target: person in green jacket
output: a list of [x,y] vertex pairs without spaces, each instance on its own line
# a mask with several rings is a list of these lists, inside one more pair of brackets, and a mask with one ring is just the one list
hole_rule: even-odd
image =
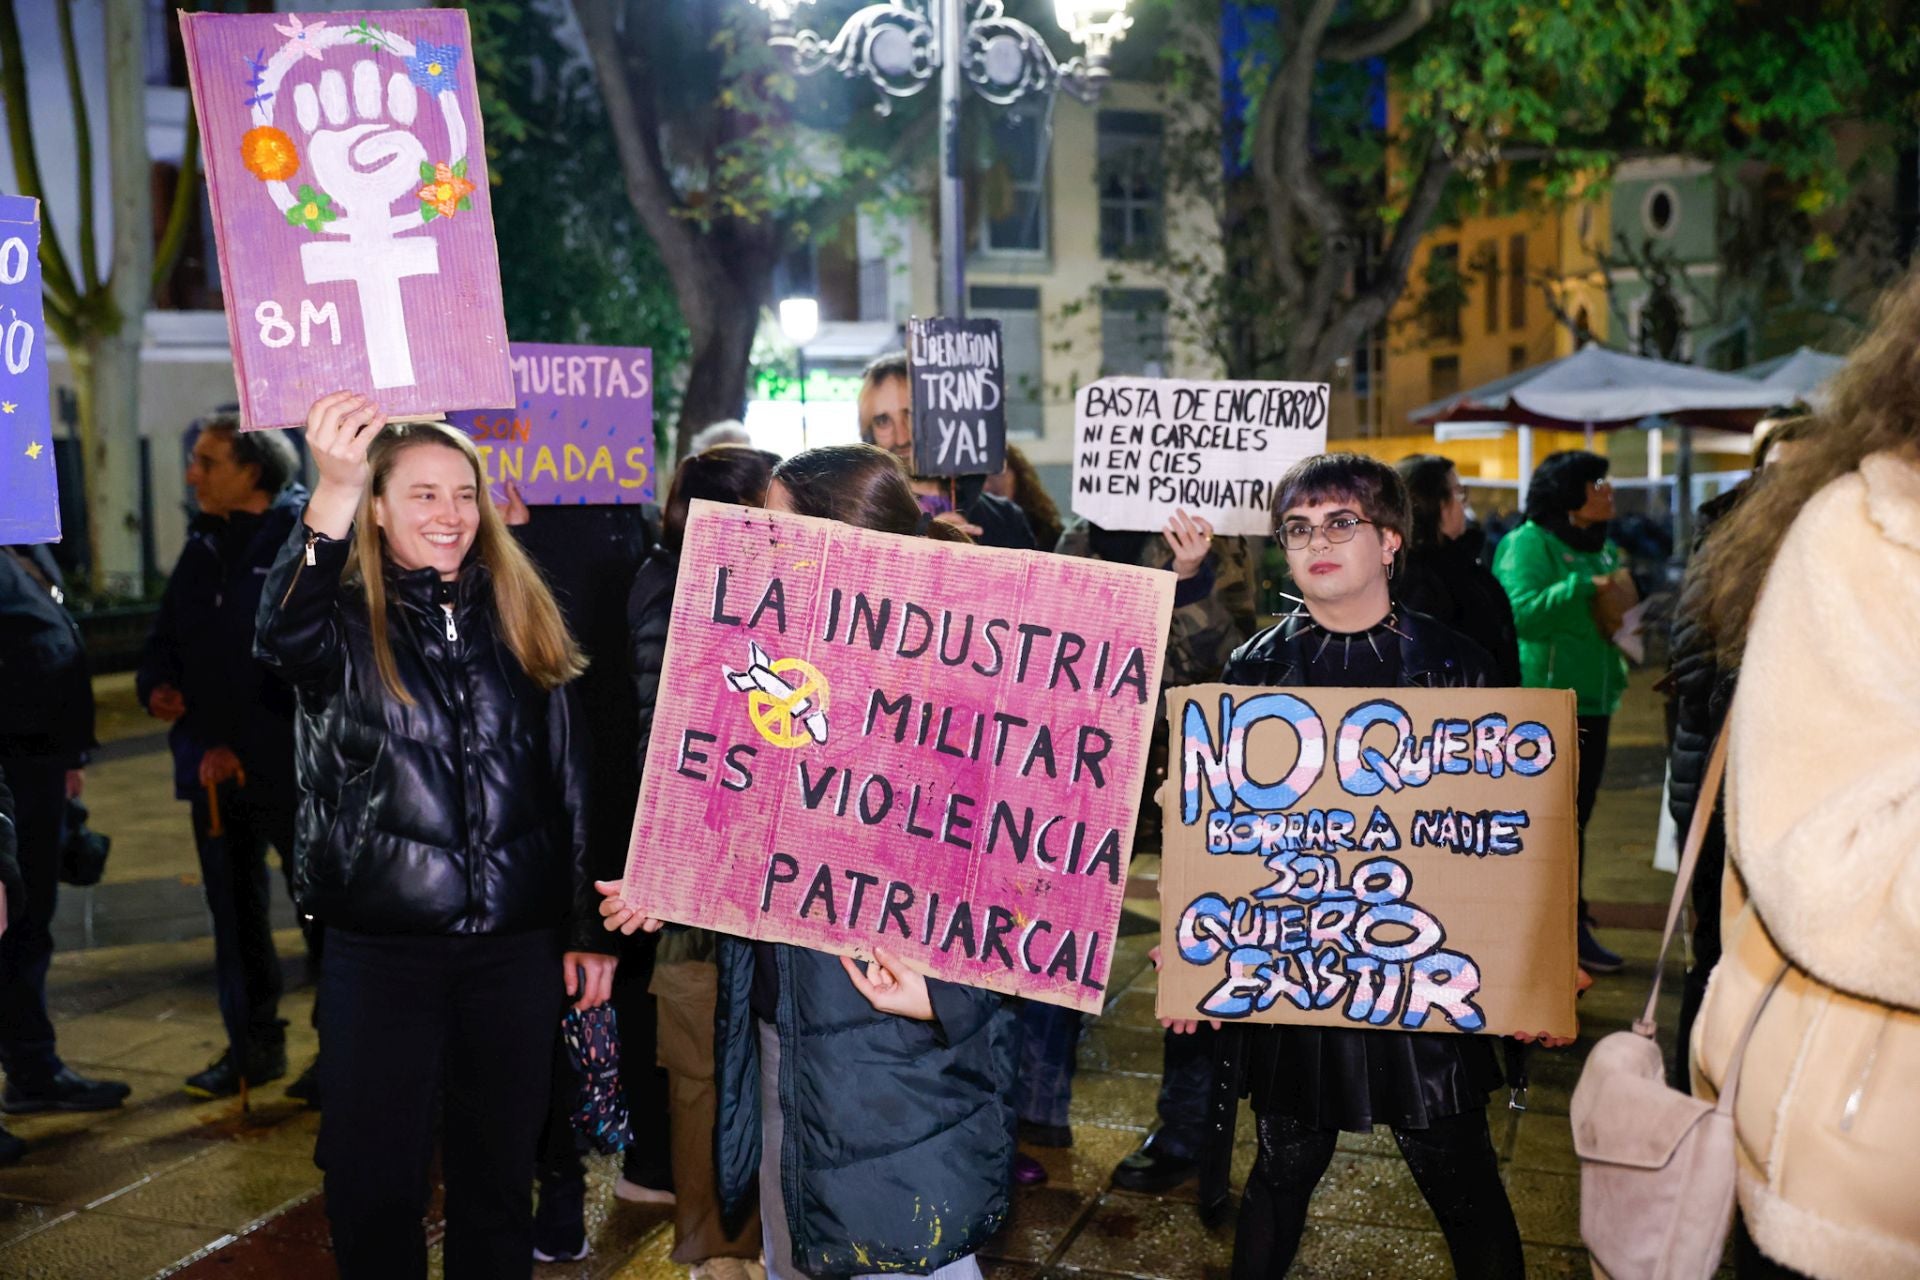
[[[1518,634],[1523,683],[1526,687],[1571,689],[1576,693],[1579,754],[1577,808],[1582,868],[1587,827],[1598,795],[1604,769],[1610,722],[1627,686],[1628,660],[1611,638],[1638,597],[1618,547],[1607,539],[1607,529],[1615,511],[1606,458],[1578,450],[1551,454],[1536,469],[1527,489],[1524,523],[1498,544],[1493,570],[1511,601]],[[1593,936],[1583,892],[1581,899],[1578,944],[1580,963],[1590,972],[1617,972],[1623,961]]]

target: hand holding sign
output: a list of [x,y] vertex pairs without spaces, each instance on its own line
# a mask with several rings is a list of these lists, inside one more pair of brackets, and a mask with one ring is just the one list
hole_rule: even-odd
[[317,400],[308,412],[306,440],[320,478],[308,505],[305,521],[310,529],[330,538],[347,537],[370,478],[367,456],[371,443],[387,425],[379,405],[360,393],[337,391]]
[[595,888],[603,896],[599,907],[605,930],[629,936],[635,932],[657,933],[665,925],[663,920],[645,915],[637,908],[630,906],[621,895],[624,885],[622,881],[594,881]]
[[1210,551],[1213,532],[1211,525],[1204,519],[1190,516],[1183,510],[1177,510],[1173,518],[1168,521],[1163,534],[1174,555],[1172,567],[1177,579],[1183,581],[1189,580],[1197,574]]

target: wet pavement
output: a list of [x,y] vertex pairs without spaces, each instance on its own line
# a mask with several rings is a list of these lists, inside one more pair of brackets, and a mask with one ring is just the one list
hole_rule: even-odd
[[[184,804],[173,800],[165,742],[133,704],[130,677],[101,677],[103,755],[91,770],[87,796],[95,827],[115,838],[105,882],[90,893],[63,889],[51,986],[61,1054],[82,1073],[129,1081],[134,1093],[119,1112],[6,1118],[32,1148],[23,1162],[0,1171],[0,1277],[301,1277],[332,1274],[313,1148],[318,1116],[283,1096],[284,1079],[240,1101],[197,1102],[180,1091],[181,1080],[219,1056],[224,1038],[213,996],[212,951]],[[1079,1054],[1070,1149],[1027,1148],[1049,1170],[1046,1184],[1017,1191],[1012,1218],[982,1255],[989,1277],[1224,1277],[1231,1257],[1232,1224],[1210,1230],[1199,1221],[1192,1184],[1160,1197],[1112,1190],[1107,1179],[1152,1125],[1162,1036],[1152,1019],[1153,978],[1144,953],[1154,938],[1156,858],[1136,860],[1105,1016],[1090,1023]],[[1607,784],[1590,835],[1587,887],[1605,941],[1629,959],[1624,973],[1603,979],[1582,1001],[1582,1041],[1569,1050],[1535,1053],[1529,1110],[1518,1114],[1496,1097],[1489,1116],[1533,1276],[1587,1276],[1590,1267],[1579,1245],[1577,1167],[1565,1112],[1586,1046],[1638,1015],[1672,878],[1650,868],[1661,781],[1659,701],[1642,678],[1615,723]],[[1316,1196],[1294,1277],[1441,1277],[1453,1275],[1440,1235],[1387,1132],[1346,1136]],[[537,1268],[541,1277],[677,1277],[667,1210],[613,1200],[614,1157],[590,1163],[589,1228],[593,1252],[586,1262]],[[277,936],[288,982],[290,1080],[315,1052],[301,943],[283,891],[276,890]],[[1234,1165],[1236,1187],[1252,1161],[1252,1128],[1243,1115]],[[1661,1017],[1670,1032],[1675,998],[1667,998]]]

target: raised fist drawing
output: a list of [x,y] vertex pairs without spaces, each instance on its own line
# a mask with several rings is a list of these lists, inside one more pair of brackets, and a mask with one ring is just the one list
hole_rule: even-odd
[[[378,64],[368,58],[353,64],[351,92],[339,70],[324,70],[317,83],[300,83],[292,90],[296,119],[309,138],[308,156],[318,183],[344,214],[327,228],[330,235],[301,245],[303,273],[308,284],[350,282],[358,289],[373,389],[409,386],[416,382],[400,287],[401,279],[439,273],[437,242],[431,234],[400,235],[421,225],[413,196],[428,152],[412,131],[419,107],[417,90],[403,71],[383,78]],[[396,200],[409,201],[398,216],[392,209]]]
[[308,153],[318,184],[344,209],[346,233],[355,237],[374,231],[390,234],[390,208],[395,201],[410,196],[417,185],[420,165],[427,159],[426,148],[411,131],[418,109],[418,92],[403,71],[391,74],[383,84],[379,66],[369,58],[352,66],[351,117],[348,88],[339,70],[324,71],[317,87],[307,82],[294,87],[295,114],[302,129],[310,135]]

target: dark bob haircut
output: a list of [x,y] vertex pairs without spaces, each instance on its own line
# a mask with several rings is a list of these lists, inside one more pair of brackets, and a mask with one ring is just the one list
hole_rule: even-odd
[[1585,450],[1568,450],[1554,453],[1542,460],[1534,472],[1527,488],[1524,512],[1526,518],[1540,524],[1554,524],[1564,521],[1570,513],[1584,506],[1588,498],[1589,486],[1605,479],[1610,469],[1610,462],[1603,456]]
[[691,502],[700,499],[753,506],[763,505],[778,457],[769,452],[744,445],[717,445],[682,460],[676,470],[663,513],[661,543],[670,551],[678,552],[682,546]]
[[1329,453],[1305,459],[1293,466],[1277,484],[1271,510],[1273,531],[1277,535],[1286,512],[1297,507],[1332,501],[1349,502],[1380,531],[1392,530],[1401,536],[1403,555],[1411,521],[1407,489],[1395,468],[1370,457],[1351,453]]
[[1457,472],[1453,460],[1434,454],[1415,454],[1402,459],[1395,466],[1407,488],[1411,514],[1410,547],[1423,550],[1439,546],[1442,541],[1440,526],[1441,515],[1453,496],[1452,476]]

